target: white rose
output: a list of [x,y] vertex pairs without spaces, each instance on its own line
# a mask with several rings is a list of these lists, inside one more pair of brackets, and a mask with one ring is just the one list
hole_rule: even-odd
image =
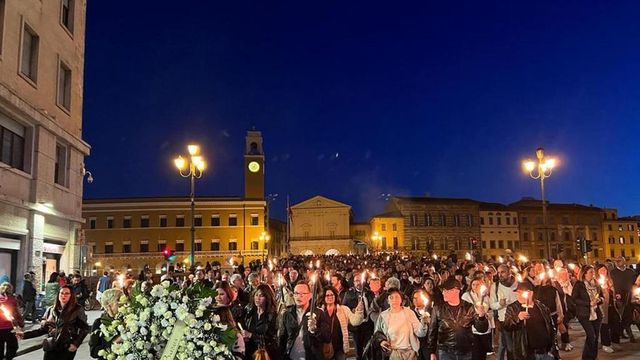
[[204,325],[204,330],[208,331],[211,330],[212,326],[209,322],[206,322]]

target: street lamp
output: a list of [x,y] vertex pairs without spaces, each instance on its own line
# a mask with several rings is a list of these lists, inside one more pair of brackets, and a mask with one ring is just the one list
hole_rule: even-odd
[[259,239],[259,240],[263,242],[264,246],[263,255],[263,259],[262,264],[264,267],[264,265],[266,261],[266,256],[268,251],[267,249],[267,245],[270,239],[270,235],[265,231],[263,231],[260,236]]
[[179,156],[174,159],[175,167],[179,170],[179,174],[183,177],[190,178],[191,222],[191,226],[190,231],[191,235],[190,256],[190,267],[193,272],[195,265],[195,226],[194,222],[195,218],[195,178],[201,178],[206,167],[206,163],[204,159],[200,154],[200,147],[197,145],[188,145],[187,148],[190,156],[186,158]]
[[523,170],[527,173],[534,179],[539,179],[540,181],[542,204],[542,215],[545,245],[545,258],[549,260],[551,253],[549,239],[547,233],[547,207],[545,199],[544,182],[545,179],[551,176],[553,169],[556,165],[556,159],[545,157],[544,149],[540,146],[536,151],[536,155],[537,161],[529,159],[522,162]]
[[[374,244],[374,247],[376,242],[381,241],[382,238],[376,230],[371,237],[372,240]],[[377,246],[376,248],[379,250],[379,249]]]

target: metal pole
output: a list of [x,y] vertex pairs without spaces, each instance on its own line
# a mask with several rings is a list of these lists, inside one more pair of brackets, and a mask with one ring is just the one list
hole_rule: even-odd
[[544,183],[544,174],[542,171],[540,177],[541,193],[542,203],[543,231],[545,251],[545,258],[548,260],[551,254],[550,249],[550,244],[547,232],[547,211],[545,198]]
[[190,267],[192,274],[195,269],[195,226],[194,222],[195,218],[195,168],[192,164],[191,185],[191,192],[190,196],[191,200],[191,226],[190,231],[191,235],[190,258]]

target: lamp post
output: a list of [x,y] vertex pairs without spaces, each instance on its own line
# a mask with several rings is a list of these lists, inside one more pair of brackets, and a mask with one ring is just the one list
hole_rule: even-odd
[[264,245],[263,256],[262,266],[264,267],[264,265],[266,261],[267,251],[268,253],[267,246],[270,239],[270,235],[265,231],[263,231],[259,237],[260,241],[262,241]]
[[545,157],[544,149],[540,146],[536,151],[536,155],[537,161],[529,159],[526,160],[522,163],[524,171],[528,173],[533,179],[540,180],[541,195],[542,203],[542,214],[545,248],[545,258],[549,259],[551,255],[550,243],[547,232],[547,207],[545,199],[545,195],[544,180],[551,176],[553,168],[555,167],[556,163],[555,159],[547,157]]
[[188,145],[187,148],[190,156],[186,159],[179,155],[174,161],[176,167],[182,177],[190,178],[191,223],[190,233],[191,237],[190,254],[189,262],[190,264],[190,269],[193,273],[195,266],[195,226],[194,222],[195,218],[195,179],[201,178],[206,167],[205,159],[200,154],[200,147],[197,145]]
[[270,230],[270,203],[276,200],[278,196],[277,192],[276,194],[271,193],[266,196],[265,201],[266,199],[266,210],[265,230],[268,234]]

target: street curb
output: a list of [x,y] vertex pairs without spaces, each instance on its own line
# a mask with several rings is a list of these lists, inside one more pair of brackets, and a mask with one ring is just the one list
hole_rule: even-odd
[[16,357],[21,356],[40,349],[42,348],[42,344],[40,343],[41,344],[32,345],[28,347],[20,349],[16,352]]

